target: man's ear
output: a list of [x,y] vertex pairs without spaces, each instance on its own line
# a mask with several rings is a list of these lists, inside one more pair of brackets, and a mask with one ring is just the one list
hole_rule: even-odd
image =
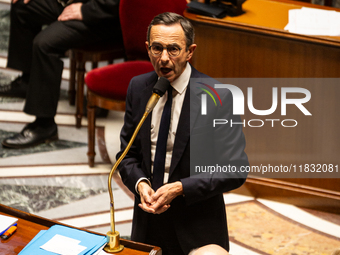
[[193,45],[190,45],[188,49],[188,53],[186,61],[190,61],[190,60],[192,57],[195,50],[197,46],[196,44],[191,44]]
[[145,41],[146,51],[147,49],[148,55],[150,58],[149,45],[148,41]]
[[148,41],[145,41],[146,50],[149,51],[149,45]]

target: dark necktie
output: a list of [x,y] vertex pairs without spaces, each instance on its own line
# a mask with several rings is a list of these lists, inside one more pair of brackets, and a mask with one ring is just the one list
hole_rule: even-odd
[[169,131],[171,114],[172,100],[172,86],[169,86],[168,91],[168,98],[166,104],[164,105],[158,136],[156,147],[155,160],[154,158],[153,175],[152,187],[155,191],[163,185],[164,175],[165,164],[166,152],[167,143]]

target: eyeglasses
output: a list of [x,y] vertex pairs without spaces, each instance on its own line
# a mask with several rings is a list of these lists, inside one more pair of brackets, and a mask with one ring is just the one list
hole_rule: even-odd
[[149,49],[154,56],[161,56],[164,50],[165,49],[166,49],[169,55],[169,56],[173,57],[177,57],[180,53],[181,52],[181,48],[177,46],[172,46],[164,47],[160,45],[152,45],[148,47],[150,48]]

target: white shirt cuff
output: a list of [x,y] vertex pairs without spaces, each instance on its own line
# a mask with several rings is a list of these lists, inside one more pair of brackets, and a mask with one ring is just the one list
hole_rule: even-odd
[[140,178],[137,182],[135,186],[135,190],[137,194],[139,194],[138,187],[138,185],[140,182],[145,180],[149,185],[151,188],[151,184],[150,180],[144,177]]

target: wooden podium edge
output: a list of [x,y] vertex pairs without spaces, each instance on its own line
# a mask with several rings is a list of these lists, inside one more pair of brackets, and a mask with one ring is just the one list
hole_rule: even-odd
[[[98,235],[105,236],[104,234],[99,233],[82,228],[79,228],[65,224],[45,218],[29,213],[1,204],[0,205],[0,212],[18,218],[38,224],[49,228],[56,224],[72,228],[81,230],[90,233]],[[160,255],[162,254],[161,249],[160,247],[150,245],[132,241],[124,239],[120,239],[121,243],[122,244],[127,248],[144,252],[149,252],[149,254],[154,255]]]

